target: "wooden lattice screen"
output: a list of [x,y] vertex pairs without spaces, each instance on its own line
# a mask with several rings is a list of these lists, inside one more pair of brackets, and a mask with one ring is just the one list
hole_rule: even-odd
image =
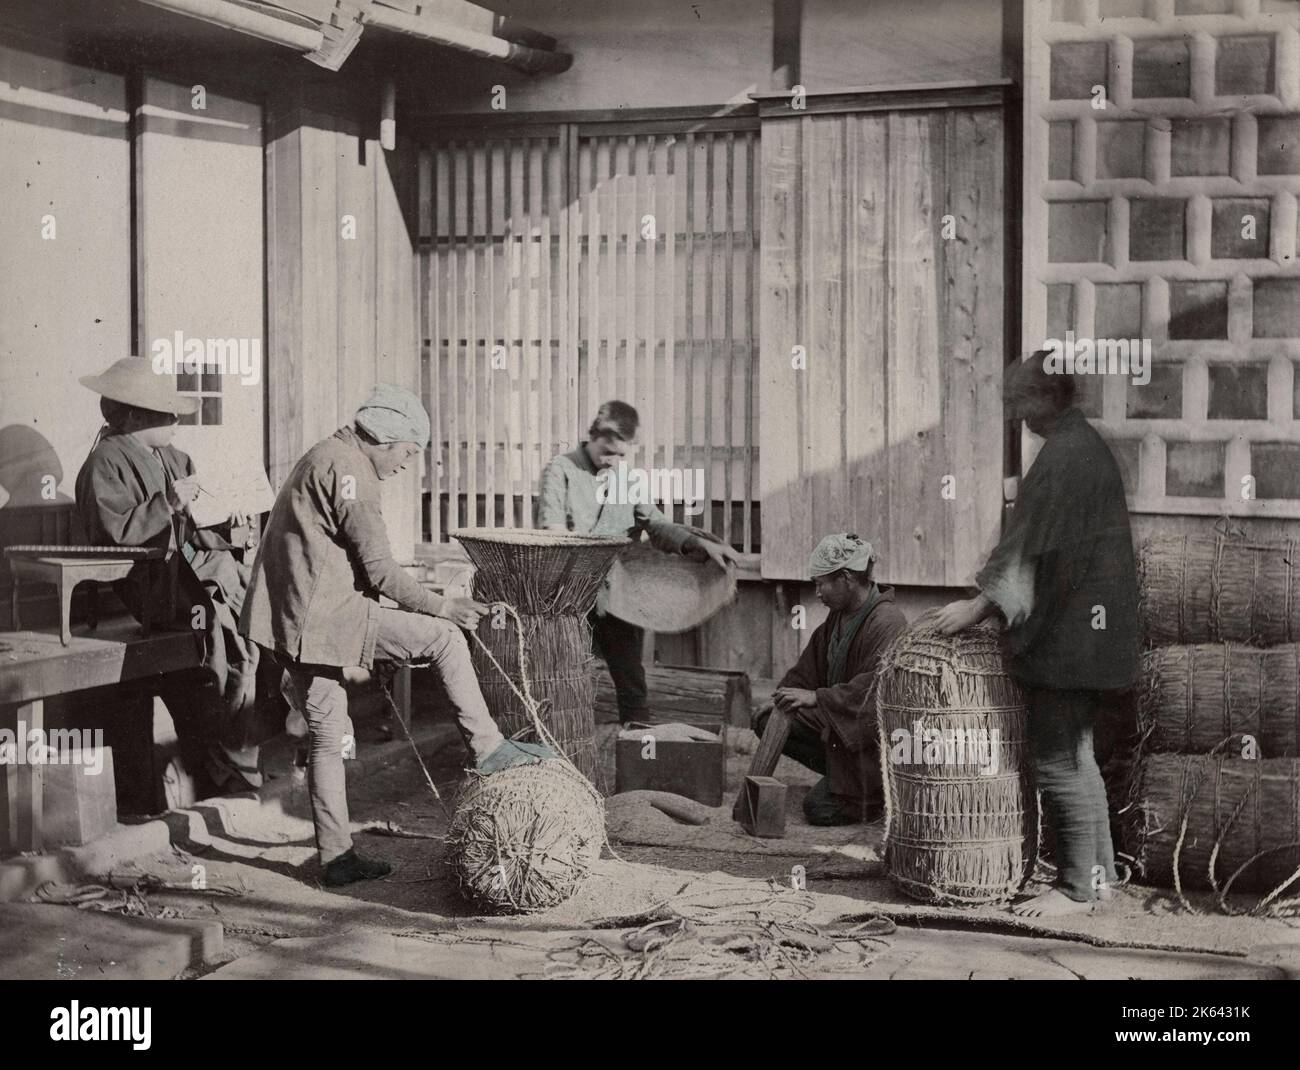
[[643,421],[635,465],[703,470],[707,509],[687,521],[715,531],[743,551],[758,550],[756,394],[758,239],[755,189],[759,146],[756,117],[709,120],[538,124],[487,130],[435,129],[420,150],[419,187],[425,390],[434,425],[433,450],[425,485],[425,539],[439,543],[458,525],[528,526],[541,469],[550,457],[580,442],[599,402],[616,397],[636,405]]

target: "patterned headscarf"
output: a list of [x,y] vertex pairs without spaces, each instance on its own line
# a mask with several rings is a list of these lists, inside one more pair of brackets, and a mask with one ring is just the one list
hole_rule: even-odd
[[372,395],[358,410],[355,416],[356,425],[380,443],[411,442],[423,448],[428,445],[430,438],[430,420],[419,398],[409,391],[391,384],[381,383],[376,386]]
[[829,535],[822,539],[810,556],[809,565],[811,577],[815,577],[829,574],[841,569],[865,572],[873,559],[874,553],[872,545],[855,534],[841,533]]

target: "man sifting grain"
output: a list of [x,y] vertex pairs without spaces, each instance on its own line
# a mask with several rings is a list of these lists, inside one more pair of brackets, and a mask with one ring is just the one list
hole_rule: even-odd
[[[484,703],[461,628],[473,629],[489,608],[468,598],[442,598],[416,583],[393,559],[380,506],[380,482],[397,474],[429,444],[430,421],[418,398],[401,388],[381,383],[348,425],[316,445],[298,462],[277,496],[254,566],[240,627],[243,633],[271,652],[288,671],[293,701],[307,720],[310,733],[308,776],[314,825],[325,885],[335,886],[387,875],[389,864],[357,855],[352,846],[343,760],[345,736],[350,730],[344,682],[364,676],[374,659],[435,664],[478,772],[487,773],[553,756],[545,746],[505,741]],[[380,596],[393,600],[398,608],[381,606]]]
[[[813,825],[839,825],[875,821],[884,811],[878,735],[874,711],[867,703],[881,655],[894,638],[906,629],[906,619],[895,605],[893,587],[875,583],[873,546],[852,533],[825,536],[810,556],[810,570],[818,598],[831,610],[827,620],[814,631],[796,664],[782,677],[774,694],[774,705],[791,716],[791,729],[783,753],[823,776],[804,799],[804,814]],[[754,714],[754,730],[761,738],[774,708],[769,703]]]
[[[542,473],[537,508],[537,527],[547,530],[588,535],[629,536],[638,540],[644,530],[653,546],[668,553],[703,554],[724,570],[733,567],[738,557],[730,546],[698,536],[688,528],[672,522],[650,503],[617,502],[602,483],[625,458],[635,441],[640,419],[635,408],[621,401],[609,401],[601,406],[589,430],[589,439],[571,451],[551,459]],[[588,615],[596,650],[605,660],[616,690],[620,723],[644,720],[647,715],[647,684],[642,658],[643,629],[608,613],[599,606]]]
[[1046,440],[1025,477],[1003,537],[976,579],[981,592],[973,599],[950,603],[937,616],[938,629],[951,635],[996,614],[1004,620],[1008,670],[1024,687],[1029,705],[1030,748],[1036,780],[1056,836],[1057,886],[1011,908],[1023,916],[1055,916],[1091,910],[1115,876],[1105,787],[1094,755],[1093,734],[1097,712],[1109,692],[1132,685],[1139,669],[1138,592],[1128,513],[1119,469],[1107,445],[1073,402],[1074,380],[1045,369],[1046,351],[1039,351],[1009,374],[1003,396],[1010,414]]

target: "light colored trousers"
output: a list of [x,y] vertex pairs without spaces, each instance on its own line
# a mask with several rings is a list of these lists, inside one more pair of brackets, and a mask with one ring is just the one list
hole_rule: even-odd
[[[317,845],[322,865],[352,849],[344,763],[345,743],[354,732],[348,715],[347,694],[338,669],[325,676],[304,668],[288,667],[288,697],[306,719],[310,734],[308,781]],[[503,736],[489,714],[472,665],[467,640],[457,625],[441,618],[380,607],[375,658],[402,663],[431,662],[440,673],[460,730],[476,763],[487,757],[503,742]]]

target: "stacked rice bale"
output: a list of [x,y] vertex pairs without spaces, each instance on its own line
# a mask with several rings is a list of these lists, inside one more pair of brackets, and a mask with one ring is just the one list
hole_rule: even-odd
[[1275,899],[1300,871],[1300,633],[1300,538],[1271,543],[1223,533],[1152,538],[1144,546],[1140,561],[1143,626],[1147,644],[1138,701],[1141,757],[1131,787],[1129,846],[1141,872],[1151,882],[1168,886],[1261,892]]

